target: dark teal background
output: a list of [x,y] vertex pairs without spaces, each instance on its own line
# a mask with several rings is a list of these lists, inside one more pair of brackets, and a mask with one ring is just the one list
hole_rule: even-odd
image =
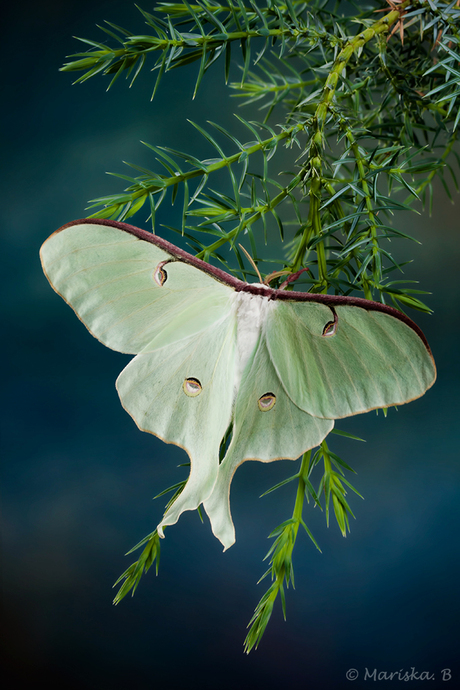
[[[398,257],[415,259],[405,275],[420,280],[434,315],[411,314],[428,336],[438,367],[438,381],[425,397],[384,416],[371,413],[341,422],[339,427],[367,439],[365,444],[332,438],[332,447],[359,472],[352,481],[366,500],[348,494],[357,521],[352,521],[350,536],[343,540],[334,521],[327,530],[323,514],[307,505],[305,518],[321,547],[322,554],[301,534],[294,555],[296,589],[287,592],[287,622],[283,621],[278,604],[258,652],[242,655],[245,627],[266,585],[255,584],[267,566],[262,563],[271,529],[290,516],[296,495],[294,483],[260,500],[259,495],[294,471],[294,463],[247,463],[238,470],[231,490],[237,542],[226,554],[196,513],[187,513],[165,535],[158,578],[152,571],[142,580],[134,598],[112,607],[112,584],[131,561],[122,554],[156,526],[164,504],[151,497],[185,476],[185,453],[139,431],[119,403],[113,381],[130,358],[108,350],[91,337],[64,302],[51,289],[41,271],[37,252],[43,240],[62,224],[85,215],[86,200],[123,188],[123,183],[105,175],[105,170],[130,174],[122,160],[153,167],[154,159],[139,139],[199,154],[203,146],[186,117],[203,126],[207,118],[232,127],[234,102],[222,88],[223,67],[219,63],[204,80],[196,101],[191,100],[197,66],[167,74],[154,102],[149,101],[154,78],[147,68],[130,91],[123,79],[107,94],[102,77],[72,87],[72,75],[57,72],[66,55],[81,49],[72,34],[104,40],[96,25],[106,19],[142,33],[143,21],[130,1],[25,2],[3,14],[3,61],[2,302],[2,446],[4,665],[13,689],[19,681],[46,682],[49,688],[230,690],[236,687],[357,688],[373,684],[363,679],[365,671],[428,671],[436,680],[409,683],[410,687],[458,687],[459,553],[459,429],[458,364],[459,342],[459,196],[452,205],[438,184],[432,214],[396,216],[396,226],[417,236],[423,244],[391,245]],[[165,203],[159,222],[171,225],[178,218]],[[349,668],[358,669],[360,678],[353,683],[344,676]],[[454,680],[442,683],[440,671],[451,668]],[[159,233],[178,244],[181,239],[160,228]],[[147,213],[133,219],[141,226]]]

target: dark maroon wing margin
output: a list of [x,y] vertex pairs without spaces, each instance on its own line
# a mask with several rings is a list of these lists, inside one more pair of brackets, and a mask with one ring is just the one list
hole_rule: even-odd
[[431,351],[427,341],[421,329],[408,317],[394,308],[381,303],[357,297],[339,296],[282,290],[278,290],[265,286],[253,285],[240,280],[220,269],[192,255],[171,243],[152,233],[128,224],[112,220],[84,218],[67,223],[58,229],[55,234],[73,226],[84,224],[104,225],[110,227],[115,227],[140,239],[151,243],[164,250],[176,260],[187,263],[206,273],[218,281],[228,285],[236,291],[242,291],[267,297],[270,299],[297,302],[314,302],[324,304],[332,308],[336,306],[356,306],[371,311],[378,311],[389,314],[403,322],[415,331],[420,337],[431,356]]

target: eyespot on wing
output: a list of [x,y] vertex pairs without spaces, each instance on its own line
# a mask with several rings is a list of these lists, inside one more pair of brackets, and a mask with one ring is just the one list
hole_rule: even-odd
[[263,412],[271,410],[275,406],[276,400],[276,395],[271,392],[268,392],[261,396],[258,401],[258,405],[259,409]]
[[202,386],[199,380],[195,378],[191,377],[185,379],[183,385],[183,389],[185,394],[189,397],[195,397],[199,395],[202,391]]
[[153,279],[158,286],[162,287],[166,281],[168,277],[166,270],[162,267],[168,262],[166,261],[161,261],[157,266],[154,271],[152,275]]

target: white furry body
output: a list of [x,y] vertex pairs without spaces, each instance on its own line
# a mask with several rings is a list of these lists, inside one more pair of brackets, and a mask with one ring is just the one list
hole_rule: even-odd
[[255,295],[248,292],[239,292],[235,294],[235,301],[237,324],[237,358],[235,376],[235,386],[234,391],[235,397],[239,387],[243,373],[246,366],[257,345],[269,304],[268,298],[260,295]]

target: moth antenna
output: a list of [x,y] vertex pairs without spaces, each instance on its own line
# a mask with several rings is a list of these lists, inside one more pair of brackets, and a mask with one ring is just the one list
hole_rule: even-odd
[[289,270],[288,269],[284,269],[284,270],[274,272],[265,277],[264,282],[265,285],[269,286],[270,282],[276,278],[280,277],[283,275],[289,274]]
[[246,255],[250,262],[254,268],[259,278],[260,283],[263,283],[263,281],[260,273],[253,259],[245,248],[240,244],[238,246],[241,248]]
[[295,273],[290,275],[281,285],[279,289],[285,289],[288,285],[290,283],[298,279],[301,274],[301,273],[306,272],[310,270],[309,268],[303,268],[301,269]]

